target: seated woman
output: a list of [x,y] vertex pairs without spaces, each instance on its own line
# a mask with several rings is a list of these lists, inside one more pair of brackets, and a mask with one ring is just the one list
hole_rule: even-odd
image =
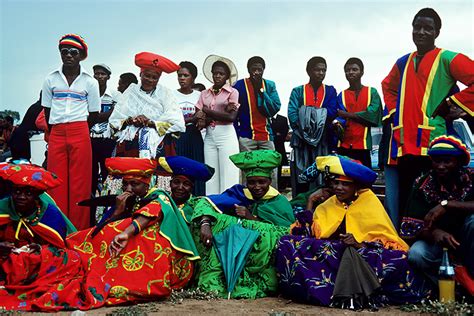
[[281,158],[280,154],[272,150],[257,150],[250,152],[243,152],[229,157],[236,166],[244,171],[246,175],[247,187],[237,184],[230,188],[220,195],[212,195],[199,199],[195,204],[192,216],[193,225],[192,230],[201,258],[199,273],[197,275],[197,285],[202,289],[208,291],[217,291],[223,298],[228,296],[227,287],[222,266],[220,262],[213,241],[213,236],[240,222],[243,227],[259,232],[259,236],[248,257],[244,268],[231,294],[232,298],[257,298],[269,295],[277,291],[277,279],[273,261],[273,251],[279,238],[289,232],[289,226],[294,220],[292,208],[287,199],[271,186],[271,175],[274,168],[280,165]]
[[291,235],[282,237],[278,244],[276,256],[276,265],[279,276],[280,290],[286,295],[308,302],[325,306],[330,305],[343,254],[347,248],[355,248],[357,252],[370,266],[375,273],[374,278],[380,282],[381,290],[371,301],[385,303],[398,303],[417,302],[426,296],[423,279],[415,275],[408,265],[406,252],[409,247],[397,234],[381,203],[372,191],[368,188],[376,178],[375,172],[359,163],[340,156],[323,156],[316,159],[317,169],[333,176],[332,184],[333,196],[318,206],[313,214],[308,211],[299,213]]
[[93,272],[101,276],[102,280],[110,286],[110,293],[106,300],[107,305],[122,304],[168,297],[172,290],[184,288],[193,275],[193,260],[200,259],[192,238],[184,220],[174,202],[166,192],[148,186],[157,164],[155,160],[125,157],[106,158],[106,165],[110,174],[122,176],[123,193],[117,196],[115,210],[109,219],[105,219],[97,227],[72,234],[67,238],[68,246],[81,254],[89,272]]
[[466,167],[470,161],[470,155],[465,145],[457,138],[450,136],[441,136],[436,138],[431,142],[428,153],[432,161],[432,168],[430,172],[415,180],[406,210],[408,217],[403,218],[401,229],[402,236],[415,241],[408,254],[409,261],[412,265],[425,273],[433,282],[437,283],[437,275],[443,252],[442,247],[448,247],[455,260],[464,265],[456,268],[456,278],[462,284],[474,295],[474,243],[474,175],[470,169]]
[[59,185],[61,181],[53,174],[38,166],[27,164],[1,164],[0,169],[0,177],[10,185],[11,194],[0,201],[0,309],[15,310],[28,310],[56,311],[71,308],[86,309],[103,305],[103,298],[108,289],[102,284],[97,287],[84,282],[85,273],[78,253],[66,249],[64,240],[69,233],[77,231],[74,227],[59,209],[51,197],[43,192]]
[[176,204],[186,222],[191,223],[194,207],[199,198],[200,197],[193,197],[192,194],[196,181],[204,183],[212,177],[215,169],[205,164],[183,156],[170,156],[168,157],[161,157],[158,159],[159,171],[163,171],[169,173],[171,176],[170,186],[171,190],[171,197]]

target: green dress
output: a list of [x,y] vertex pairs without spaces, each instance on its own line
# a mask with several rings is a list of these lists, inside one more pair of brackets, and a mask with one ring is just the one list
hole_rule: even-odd
[[[294,221],[291,205],[285,197],[274,191],[258,201],[254,201],[249,210],[258,217],[263,218],[265,222],[241,219],[241,225],[245,228],[258,231],[260,235],[253,246],[243,270],[231,295],[232,298],[241,298],[252,299],[264,297],[276,292],[278,284],[274,262],[274,253],[278,240],[283,236],[289,234],[289,227]],[[223,270],[214,246],[208,249],[201,243],[199,220],[204,215],[213,218],[212,232],[214,236],[229,227],[238,223],[239,218],[222,213],[209,198],[192,198],[183,208],[183,213],[188,214],[192,209],[191,224],[192,234],[201,258],[199,266],[196,270],[196,282],[198,287],[206,291],[216,291],[221,297],[227,297],[227,286]],[[286,226],[277,226],[272,223],[278,223]],[[285,222],[284,218],[288,218]]]

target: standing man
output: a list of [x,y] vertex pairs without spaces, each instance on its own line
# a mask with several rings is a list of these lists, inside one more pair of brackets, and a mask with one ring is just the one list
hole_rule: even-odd
[[109,90],[107,86],[107,82],[110,78],[111,70],[106,64],[98,64],[93,67],[94,77],[97,81],[99,85],[99,91],[101,99],[101,108],[100,113],[98,116],[99,123],[95,124],[91,129],[92,160],[92,194],[95,194],[99,182],[104,180],[107,176],[107,169],[105,166],[105,159],[111,157],[113,151],[117,142],[111,138],[111,129],[108,123],[108,120],[113,110],[114,106],[118,100],[117,92]]
[[88,48],[83,38],[75,34],[66,34],[59,40],[59,49],[63,63],[61,67],[48,75],[45,80],[42,90],[42,104],[45,109],[45,118],[51,132],[49,139],[48,156],[48,170],[56,174],[64,183],[50,192],[60,208],[69,218],[79,231],[89,227],[90,219],[89,208],[76,206],[79,201],[90,198],[91,192],[91,178],[92,156],[88,122],[95,122],[101,107],[98,82],[81,68],[80,62],[87,57]]
[[369,168],[372,168],[371,163],[371,154],[372,146],[371,127],[376,127],[381,125],[382,105],[380,97],[376,89],[371,87],[363,86],[361,80],[364,73],[364,66],[362,61],[358,58],[353,57],[348,59],[344,66],[345,76],[349,83],[350,87],[342,92],[338,95],[338,105],[345,110],[338,110],[338,116],[346,121],[346,124],[343,138],[338,147],[338,153],[360,161]]
[[[263,57],[255,56],[249,59],[247,63],[247,67],[249,74],[249,78],[238,80],[233,87],[239,91],[239,100],[240,106],[237,118],[234,123],[239,140],[240,151],[251,151],[261,149],[276,149],[273,142],[274,136],[271,126],[271,118],[280,110],[281,104],[275,83],[267,79],[263,79],[263,74],[266,66]],[[277,187],[277,179],[276,172],[272,172],[272,179],[273,185]]]
[[336,89],[332,86],[323,84],[327,69],[327,65],[326,60],[322,57],[317,56],[310,59],[307,64],[306,71],[309,77],[309,83],[297,87],[292,90],[288,106],[288,119],[293,132],[291,142],[294,154],[294,158],[291,164],[292,189],[294,197],[299,193],[308,191],[310,187],[308,183],[300,183],[297,176],[314,162],[317,155],[326,155],[333,150],[336,150],[337,143],[335,137],[332,122],[336,117],[338,108],[337,101],[337,94]]
[[[441,20],[438,14],[431,8],[424,8],[417,13],[412,22],[413,29],[412,37],[417,50],[398,59],[389,74],[382,82],[383,95],[386,106],[384,120],[389,120],[392,125],[392,132],[389,150],[389,166],[385,168],[385,174],[388,182],[393,183],[391,178],[398,179],[398,190],[399,196],[390,196],[392,200],[398,198],[399,205],[397,209],[403,210],[406,204],[409,192],[415,179],[430,168],[431,163],[427,153],[429,143],[435,138],[446,133],[446,123],[462,116],[473,115],[474,105],[474,65],[473,60],[462,54],[435,47],[435,40],[439,36],[441,27]],[[459,92],[450,95],[450,91],[455,85],[458,80],[468,87]],[[393,193],[398,191],[396,187],[386,188]]]

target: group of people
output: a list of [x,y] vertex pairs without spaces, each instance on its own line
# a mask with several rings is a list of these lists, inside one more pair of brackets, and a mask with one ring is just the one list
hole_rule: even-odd
[[[0,201],[0,308],[34,310],[90,309],[102,306],[166,298],[174,290],[193,285],[229,298],[260,298],[279,292],[299,300],[317,304],[353,308],[375,307],[385,304],[415,303],[432,296],[443,247],[449,247],[459,264],[455,275],[472,295],[474,270],[474,210],[469,150],[452,132],[452,119],[471,116],[474,105],[474,62],[464,55],[434,47],[442,21],[433,9],[421,9],[413,19],[413,40],[418,50],[399,59],[382,83],[384,105],[376,89],[361,84],[365,64],[358,58],[349,58],[343,67],[350,87],[338,94],[333,86],[323,83],[328,65],[323,57],[312,57],[306,65],[309,83],[293,89],[288,107],[288,120],[293,132],[291,137],[294,198],[290,201],[277,190],[277,172],[283,157],[276,150],[276,138],[286,139],[271,129],[281,105],[275,83],[263,77],[266,61],[258,55],[247,60],[248,78],[237,80],[236,66],[227,58],[210,54],[203,66],[204,76],[213,83],[208,90],[196,85],[197,67],[187,60],[178,64],[160,55],[147,52],[135,54],[135,63],[140,69],[139,81],[128,73],[121,76],[117,93],[106,87],[112,71],[106,64],[95,64],[92,77],[79,64],[88,55],[88,46],[82,37],[69,33],[58,41],[63,66],[46,76],[39,103],[43,111],[43,126],[48,139],[47,170],[17,158],[31,158],[25,154],[0,165],[4,199]],[[370,188],[378,175],[371,169],[370,151],[372,147],[370,127],[384,125],[382,160],[387,184],[385,208]],[[236,278],[230,286],[225,253],[237,245],[248,246]],[[173,91],[159,84],[161,74],[177,72],[180,89]],[[96,197],[96,188],[106,180],[120,183],[113,195]],[[104,205],[106,210],[97,223],[91,218],[90,205]],[[456,89],[457,80],[468,86],[463,90]]]

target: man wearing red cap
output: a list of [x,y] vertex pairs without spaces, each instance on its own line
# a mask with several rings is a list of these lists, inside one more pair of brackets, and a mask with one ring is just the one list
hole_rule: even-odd
[[66,34],[59,40],[59,48],[63,64],[60,68],[54,71],[47,76],[43,85],[42,94],[42,105],[45,109],[45,117],[51,132],[49,140],[48,155],[48,169],[56,174],[63,180],[63,184],[52,190],[51,194],[59,206],[79,230],[89,227],[89,208],[77,206],[77,202],[89,198],[91,191],[91,178],[92,156],[88,120],[94,122],[100,109],[101,103],[98,82],[81,68],[80,62],[87,57],[88,48],[83,38],[74,34]]
[[121,97],[109,119],[110,124],[118,138],[117,155],[126,156],[132,156],[144,158],[154,158],[163,154],[157,151],[166,134],[185,131],[185,125],[182,113],[171,90],[157,83],[162,72],[171,73],[177,71],[180,67],[170,60],[154,53],[144,52],[135,55],[135,64],[141,69],[140,76],[140,84],[131,84]]

